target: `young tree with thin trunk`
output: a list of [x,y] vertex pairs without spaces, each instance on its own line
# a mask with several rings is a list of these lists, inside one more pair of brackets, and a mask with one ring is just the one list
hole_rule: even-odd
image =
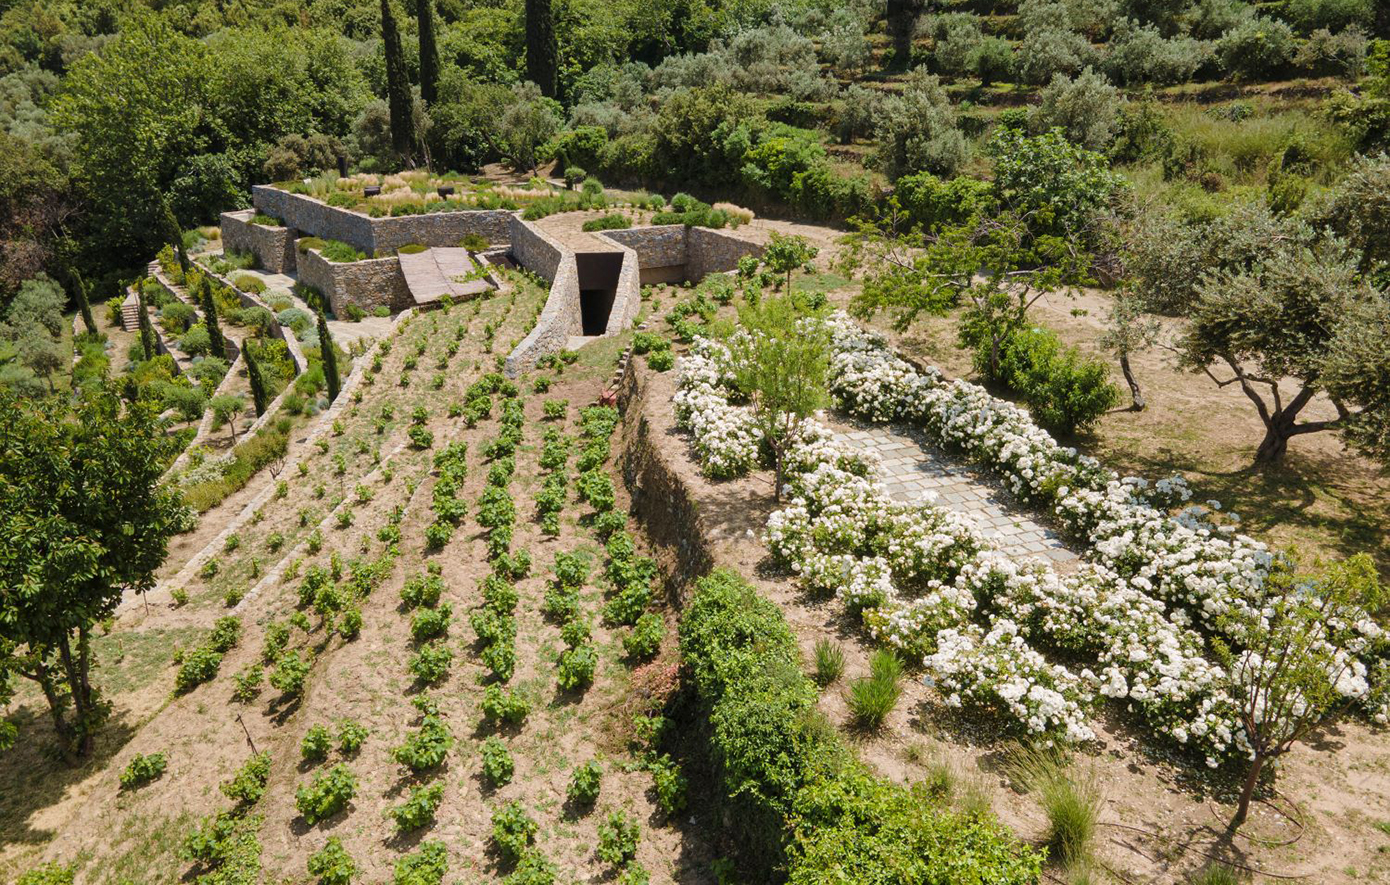
[[229,428],[232,444],[236,443],[235,419],[245,410],[245,401],[242,396],[235,394],[223,394],[212,398],[209,404],[214,414],[215,421],[219,424],[225,423]]
[[417,19],[418,25],[420,85],[421,97],[426,105],[433,105],[437,98],[438,82],[440,67],[436,38],[434,10],[434,0],[417,0]]
[[740,310],[740,332],[729,339],[736,385],[749,396],[755,419],[773,455],[776,501],[781,502],[787,451],[797,425],[827,404],[830,343],[829,331],[820,315],[802,310],[789,293],[774,297],[762,298]]
[[253,349],[248,341],[243,345],[242,354],[247,373],[248,382],[254,407],[257,417],[264,415],[267,407],[267,393],[260,367],[253,354]]
[[[179,497],[159,482],[171,452],[153,405],[141,402],[123,404],[110,387],[98,387],[73,400],[64,397],[37,401],[0,392],[0,487],[5,488],[5,506],[0,509],[0,674],[13,673],[36,683],[47,701],[63,755],[72,760],[89,755],[107,709],[91,679],[93,634],[98,624],[113,614],[125,593],[151,588],[177,524]],[[5,693],[5,675],[0,675],[0,694]],[[5,729],[0,728],[0,746],[6,742]]]
[[1143,411],[1146,407],[1146,403],[1130,362],[1130,356],[1146,351],[1156,343],[1161,328],[1157,319],[1145,311],[1142,301],[1130,292],[1121,290],[1111,302],[1107,328],[1099,340],[1100,345],[1116,357],[1132,396],[1132,411]]
[[795,270],[805,267],[815,258],[819,250],[808,242],[805,237],[793,235],[788,237],[774,232],[763,254],[763,260],[769,269],[785,277],[785,292],[790,294],[792,290],[792,275]]
[[557,95],[558,53],[558,44],[555,32],[551,0],[525,0],[527,79],[537,84],[545,97],[552,98]]
[[1249,748],[1249,766],[1230,828],[1236,829],[1245,821],[1263,769],[1309,735],[1320,724],[1340,712],[1370,689],[1357,674],[1357,659],[1345,650],[1362,642],[1362,627],[1371,622],[1368,612],[1377,611],[1385,599],[1374,564],[1368,555],[1360,554],[1309,577],[1296,575],[1291,565],[1274,571],[1246,612],[1229,615],[1223,631],[1239,642],[1238,650],[1218,645],[1218,654],[1229,673],[1229,684]]
[[330,403],[336,400],[340,390],[340,379],[336,353],[325,315],[321,311],[318,315],[318,332],[320,343],[322,364]]
[[408,164],[413,163],[414,145],[413,99],[396,20],[389,0],[381,0],[382,35],[384,48],[392,147]]

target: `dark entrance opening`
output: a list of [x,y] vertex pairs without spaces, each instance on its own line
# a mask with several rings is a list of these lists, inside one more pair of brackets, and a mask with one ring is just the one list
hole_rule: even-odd
[[576,253],[576,259],[580,296],[582,335],[587,336],[599,336],[605,332],[615,297],[623,256],[622,252],[601,252],[597,253]]

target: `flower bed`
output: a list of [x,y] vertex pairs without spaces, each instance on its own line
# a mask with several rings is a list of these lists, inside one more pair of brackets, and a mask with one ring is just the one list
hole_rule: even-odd
[[[1093,543],[1088,562],[1075,574],[1061,577],[1041,562],[1018,563],[989,546],[966,516],[937,507],[894,502],[871,475],[871,464],[836,443],[828,430],[809,421],[800,428],[788,474],[793,499],[769,519],[767,537],[775,557],[810,589],[831,593],[861,617],[872,635],[922,662],[949,704],[988,709],[1028,732],[1079,742],[1093,737],[1088,714],[1106,698],[1122,701],[1161,735],[1202,755],[1211,766],[1247,750],[1223,670],[1207,659],[1204,633],[1228,607],[1243,605],[1243,592],[1262,583],[1274,559],[1262,544],[1207,524],[1198,510],[1167,514],[1188,492],[1178,480],[1147,486],[1135,480],[1120,481],[1094,461],[1058,445],[1020,410],[962,382],[947,383],[936,373],[918,373],[842,316],[830,319],[834,335],[833,393],[844,409],[872,420],[914,419],[939,441],[996,470],[1024,501],[1050,505],[1072,536]],[[728,349],[700,338],[680,365],[677,421],[694,435],[696,453],[710,476],[734,476],[758,464],[761,454],[746,410],[734,404]],[[1339,688],[1349,697],[1371,699],[1363,668]],[[1363,630],[1366,654],[1379,635],[1368,617]]]

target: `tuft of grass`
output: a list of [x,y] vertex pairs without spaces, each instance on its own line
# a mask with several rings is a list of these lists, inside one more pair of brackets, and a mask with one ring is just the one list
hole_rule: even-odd
[[1243,876],[1234,868],[1218,862],[1212,864],[1195,874],[1187,880],[1188,885],[1241,885],[1245,881]]
[[1040,748],[1024,748],[1015,753],[1008,763],[1009,776],[1028,792],[1035,794],[1048,820],[1048,830],[1044,839],[1051,857],[1068,867],[1083,866],[1089,861],[1103,801],[1102,790],[1093,770],[1079,771],[1057,752]]
[[890,651],[882,649],[875,653],[870,665],[871,675],[857,680],[850,686],[846,699],[856,726],[868,731],[878,730],[895,707],[901,695],[902,662]]
[[823,688],[837,682],[843,674],[845,660],[842,646],[822,637],[816,641],[814,648],[814,681]]

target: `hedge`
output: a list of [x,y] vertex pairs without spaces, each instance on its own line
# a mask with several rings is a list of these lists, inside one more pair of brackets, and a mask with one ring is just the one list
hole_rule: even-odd
[[728,570],[717,570],[699,581],[680,627],[680,653],[698,701],[703,733],[718,786],[719,814],[746,865],[759,868],[759,873],[795,884],[853,882],[857,885],[1021,885],[1038,882],[1043,858],[990,818],[952,812],[935,804],[922,793],[873,776],[816,710],[817,690],[801,670],[799,645],[777,606],[759,596],[742,577]]

